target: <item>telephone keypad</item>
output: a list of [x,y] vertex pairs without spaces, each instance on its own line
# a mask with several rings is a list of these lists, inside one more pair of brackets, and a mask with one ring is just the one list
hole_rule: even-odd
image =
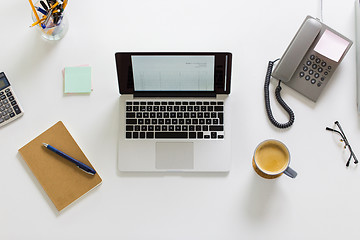
[[332,66],[322,59],[318,57],[313,54],[312,53],[306,61],[302,69],[299,74],[300,78],[304,77],[306,81],[308,81],[312,84],[318,86],[316,87],[320,87],[322,86],[322,82],[325,80],[327,75],[328,75],[332,68]]

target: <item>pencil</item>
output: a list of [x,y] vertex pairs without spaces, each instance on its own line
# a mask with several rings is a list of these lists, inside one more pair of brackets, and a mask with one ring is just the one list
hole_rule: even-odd
[[68,0],[64,0],[63,3],[63,9],[65,9],[67,5]]
[[55,4],[51,6],[51,10],[53,10],[59,3],[60,2],[56,2]]
[[42,19],[38,19],[40,20],[35,22],[29,27],[32,27],[38,24],[39,24],[46,19],[46,15],[45,17],[44,15]]
[[[37,22],[40,21],[39,17],[34,6],[32,2],[32,0],[29,0],[29,2],[32,8],[34,14],[37,20]],[[42,26],[40,24],[39,22],[39,26]]]

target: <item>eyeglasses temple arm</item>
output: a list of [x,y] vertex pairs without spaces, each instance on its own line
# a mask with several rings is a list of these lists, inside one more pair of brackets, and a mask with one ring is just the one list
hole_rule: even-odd
[[347,139],[346,138],[341,132],[331,128],[327,127],[326,126],[326,130],[332,131],[338,133],[345,142],[348,146],[347,142]]

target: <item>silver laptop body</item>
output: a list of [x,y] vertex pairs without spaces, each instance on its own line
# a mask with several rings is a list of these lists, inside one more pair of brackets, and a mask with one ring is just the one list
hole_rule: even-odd
[[[120,94],[120,127],[118,147],[118,167],[119,171],[158,172],[226,172],[230,170],[231,162],[231,148],[230,109],[226,103],[230,90],[231,68],[231,53],[192,53],[115,53]],[[211,122],[209,129],[203,133],[195,133],[195,126],[182,127],[189,130],[183,134],[176,131],[182,126],[174,124],[175,129],[170,130],[170,125],[165,133],[160,132],[165,126],[164,120],[154,119],[158,114],[160,108],[172,108],[171,114],[183,117],[180,109],[187,109],[191,104],[196,109],[223,109],[222,123],[223,131],[214,132],[218,127]],[[144,115],[147,124],[140,127],[135,116]],[[144,128],[152,131],[144,133],[136,133],[135,128],[140,129]],[[197,115],[203,117],[202,113],[199,113],[190,107]],[[187,86],[177,86],[177,81]],[[213,75],[213,84],[209,81]],[[184,121],[180,119],[170,121]],[[190,122],[186,117],[185,122]],[[144,113],[149,109],[150,113]],[[208,120],[203,118],[203,122]],[[211,111],[208,115],[212,115]]]

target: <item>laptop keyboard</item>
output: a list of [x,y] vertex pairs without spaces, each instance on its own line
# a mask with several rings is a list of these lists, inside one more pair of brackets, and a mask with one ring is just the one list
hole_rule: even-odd
[[224,139],[224,101],[132,101],[126,101],[126,138],[129,139]]

